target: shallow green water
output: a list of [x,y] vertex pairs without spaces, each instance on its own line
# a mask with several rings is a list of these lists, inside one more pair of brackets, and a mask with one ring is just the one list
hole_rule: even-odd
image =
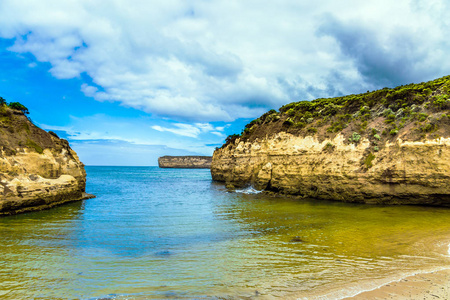
[[71,204],[47,211],[0,218],[0,299],[94,299],[107,297],[121,299],[189,298],[276,298],[313,297],[328,294],[332,298],[347,295],[385,282],[416,271],[450,267],[448,244],[450,240],[450,210],[443,208],[415,207],[385,207],[267,197],[260,194],[227,193],[222,186],[212,183],[208,170],[163,170],[156,168],[138,168],[88,167],[88,192],[96,194],[98,198]]

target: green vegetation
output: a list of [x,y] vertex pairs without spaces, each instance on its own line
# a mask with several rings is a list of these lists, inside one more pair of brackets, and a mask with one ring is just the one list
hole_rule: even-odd
[[308,133],[312,134],[312,135],[316,134],[318,130],[316,130],[318,129],[314,127],[310,127],[309,129],[308,127]]
[[364,164],[368,170],[370,168],[373,166],[372,162],[375,158],[375,155],[371,153],[369,153],[367,157],[366,157],[364,161]]
[[349,139],[350,142],[354,143],[358,143],[360,141],[361,137],[361,135],[357,134],[359,133],[353,132],[352,136]]
[[18,102],[12,102],[8,104],[6,100],[2,97],[0,95],[0,107],[6,105],[10,108],[14,110],[18,110],[23,112],[25,114],[29,114],[29,110],[25,106]]
[[432,102],[433,106],[439,109],[445,109],[450,108],[450,104],[449,95],[438,95],[440,96],[434,96]]
[[44,153],[43,152],[43,151],[42,147],[37,144],[33,141],[29,139],[27,139],[26,145],[27,147],[35,149],[36,152],[40,154]]
[[323,147],[322,151],[327,152],[329,153],[334,151],[335,149],[335,145],[331,144],[333,143],[327,142],[327,144]]
[[[319,140],[325,138],[332,138],[337,134],[341,133],[347,136],[351,135],[348,140],[349,143],[358,143],[364,137],[372,141],[373,146],[387,139],[391,139],[399,134],[412,139],[432,138],[431,133],[444,130],[442,126],[450,126],[447,120],[450,107],[450,75],[432,81],[415,84],[410,84],[392,88],[385,88],[360,94],[356,94],[325,99],[321,98],[315,100],[292,102],[281,107],[278,112],[272,109],[246,125],[240,136],[244,140],[264,137],[272,132],[284,131],[297,135],[303,136],[315,134]],[[226,139],[226,143],[237,138],[233,135]],[[408,136],[403,135],[402,131],[408,127]],[[433,125],[423,124],[430,122],[435,119]]]
[[392,129],[389,134],[391,135],[395,135],[398,134],[398,129]]
[[21,127],[22,127],[22,129],[28,133],[30,133],[30,128],[28,124],[27,123],[23,123]]
[[428,116],[426,113],[420,113],[418,117],[419,117],[419,122],[422,122],[426,120]]
[[25,106],[18,102],[10,102],[8,106],[12,109],[21,111],[25,114],[29,114],[28,108],[25,107]]

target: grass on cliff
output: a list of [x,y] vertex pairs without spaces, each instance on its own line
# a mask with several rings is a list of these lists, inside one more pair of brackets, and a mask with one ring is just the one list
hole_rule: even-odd
[[41,146],[40,146],[35,142],[29,139],[27,139],[26,146],[35,150],[37,153],[42,154],[43,152],[43,150]]
[[60,148],[61,146],[59,140],[52,138],[52,134],[48,133],[34,125],[26,115],[28,110],[23,106],[15,102],[7,104],[4,98],[0,97],[0,150],[6,155],[14,155],[19,152],[24,148],[34,149],[37,153],[42,154],[45,148]]
[[281,107],[279,111],[271,110],[247,124],[240,135],[232,135],[227,138],[223,147],[231,143],[238,138],[251,141],[257,138],[262,138],[269,134],[280,132],[286,132],[301,136],[315,136],[320,140],[331,139],[338,134],[342,134],[348,138],[348,143],[357,143],[356,136],[368,138],[372,144],[372,152],[377,152],[383,143],[387,140],[400,137],[404,139],[415,140],[439,138],[441,136],[448,136],[450,131],[450,75],[432,81],[415,84],[409,84],[390,89],[386,88],[366,93],[332,98],[322,98],[311,101],[302,101],[290,103]]

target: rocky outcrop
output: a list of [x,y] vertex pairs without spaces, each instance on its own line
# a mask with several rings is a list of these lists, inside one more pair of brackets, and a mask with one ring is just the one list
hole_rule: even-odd
[[[411,102],[421,90],[413,86],[414,95],[407,94],[402,102],[394,98],[390,104],[388,96],[397,90],[388,90],[380,94],[380,102],[374,101],[371,107],[365,103],[366,98],[372,99],[372,93],[357,98],[357,103],[352,99],[345,101],[337,100],[295,104],[263,116],[249,124],[241,136],[231,136],[226,144],[214,152],[211,173],[214,180],[226,183],[229,188],[251,185],[259,190],[322,199],[375,204],[412,204],[450,206],[450,101],[448,95],[450,80],[447,76],[434,90],[427,90],[420,102]],[[339,105],[340,111],[324,115],[324,110],[331,105]],[[304,121],[303,114],[311,118],[304,124],[296,125]],[[319,109],[310,108],[317,104]]]
[[86,175],[84,168],[77,155],[70,147],[67,141],[59,138],[55,134],[49,133],[33,125],[22,112],[10,109],[1,104],[0,111],[0,215],[7,215],[50,208],[64,203],[94,197],[85,193]]
[[[346,139],[341,135],[337,135],[333,140],[318,141],[315,137],[298,137],[284,133],[279,133],[267,139],[250,142],[236,140],[235,145],[215,152],[211,170],[213,179],[240,187],[244,185],[252,185],[258,189],[324,199],[377,204],[407,204],[450,205],[450,138],[440,138],[435,140],[418,142],[410,142],[399,139],[393,142],[389,142],[370,160],[371,168],[366,165],[369,155],[366,151],[371,142],[365,139],[357,145],[344,143]],[[330,151],[326,148],[331,144],[335,146]]]
[[158,164],[160,168],[180,168],[201,169],[209,169],[212,161],[212,157],[208,156],[164,156],[158,158]]

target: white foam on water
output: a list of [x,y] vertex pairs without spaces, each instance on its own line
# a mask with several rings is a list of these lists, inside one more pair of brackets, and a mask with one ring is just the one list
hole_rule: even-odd
[[257,190],[251,186],[243,189],[239,189],[235,190],[236,193],[251,194],[258,194],[262,192],[262,191]]

